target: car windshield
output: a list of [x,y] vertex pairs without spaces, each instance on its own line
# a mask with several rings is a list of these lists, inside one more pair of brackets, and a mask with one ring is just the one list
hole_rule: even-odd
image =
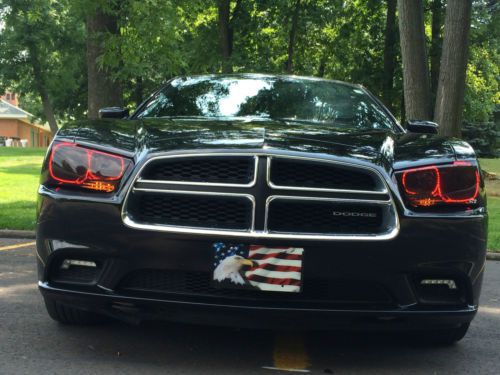
[[159,118],[170,117],[213,119],[234,119],[245,118],[253,120],[267,120],[284,121],[288,123],[299,123],[328,125],[336,128],[358,130],[395,129],[395,123],[382,107],[377,103],[362,89],[358,87],[331,81],[290,77],[259,77],[206,76],[174,79],[145,103],[134,116],[134,118]]

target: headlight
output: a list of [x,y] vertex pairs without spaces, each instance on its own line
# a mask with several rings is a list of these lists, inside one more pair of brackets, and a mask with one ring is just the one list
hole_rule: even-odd
[[467,206],[476,206],[480,188],[480,180],[478,167],[470,162],[458,161],[448,165],[435,165],[405,170],[396,174],[400,189],[407,203],[413,207],[457,206],[462,207]]
[[120,156],[86,148],[72,143],[55,143],[51,151],[48,164],[49,174],[49,180],[45,183],[50,186],[63,186],[86,189],[107,193],[115,191],[119,184],[125,172],[132,162],[130,160]]

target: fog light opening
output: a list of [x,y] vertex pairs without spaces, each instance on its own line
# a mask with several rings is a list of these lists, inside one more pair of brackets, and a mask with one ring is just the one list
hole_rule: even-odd
[[87,267],[96,268],[97,266],[95,262],[91,261],[81,260],[69,259],[65,259],[61,264],[60,269],[64,269],[66,270],[73,266]]
[[453,290],[457,289],[457,287],[456,282],[452,279],[422,279],[420,283],[422,285],[444,285],[448,286],[448,288]]

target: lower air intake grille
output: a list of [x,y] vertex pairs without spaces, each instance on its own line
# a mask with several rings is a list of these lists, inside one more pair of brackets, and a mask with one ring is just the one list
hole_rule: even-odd
[[51,277],[51,281],[63,283],[82,283],[84,284],[91,283],[97,280],[99,269],[94,267],[76,266],[71,266],[71,268],[65,269],[58,268]]
[[129,199],[129,213],[137,222],[150,223],[173,226],[241,230],[248,230],[251,226],[253,205],[250,200],[244,197],[165,193],[150,193],[134,192]]
[[343,203],[328,201],[302,201],[283,199],[276,199],[270,202],[268,216],[268,230],[272,232],[291,233],[308,233],[329,234],[333,233],[341,235],[364,234],[377,234],[384,231],[383,224],[383,210],[381,206],[352,203]]
[[209,272],[192,272],[168,270],[138,270],[132,272],[125,277],[118,286],[118,290],[123,293],[132,292],[142,292],[165,293],[239,299],[250,299],[254,301],[270,301],[309,302],[338,303],[385,304],[391,303],[391,297],[380,285],[373,283],[346,281],[335,281],[323,279],[305,279],[302,292],[297,294],[293,293],[273,293],[256,290],[244,290],[215,288],[211,285]]

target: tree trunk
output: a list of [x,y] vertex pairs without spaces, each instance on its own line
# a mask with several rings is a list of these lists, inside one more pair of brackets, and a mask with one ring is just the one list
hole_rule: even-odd
[[87,58],[88,80],[88,117],[92,119],[98,118],[98,112],[100,108],[112,106],[123,106],[123,93],[121,85],[112,79],[110,72],[103,68],[97,63],[98,57],[104,53],[103,42],[105,33],[117,33],[118,28],[116,16],[104,13],[98,9],[95,14],[88,16],[86,24],[87,28]]
[[54,114],[54,109],[50,100],[48,91],[44,83],[45,81],[42,76],[43,73],[37,68],[33,67],[33,75],[37,84],[38,92],[42,101],[43,111],[48,123],[49,123],[50,131],[54,136],[56,134],[58,129],[56,118]]
[[144,98],[144,86],[142,77],[138,76],[139,77],[136,77],[135,83],[133,91],[133,100],[135,101],[136,105],[137,106],[143,102]]
[[397,0],[387,0],[387,9],[386,22],[385,35],[384,58],[384,73],[382,85],[384,103],[391,111],[393,108],[393,103],[394,99],[393,95],[394,75],[396,64],[396,10]]
[[49,96],[46,83],[47,81],[44,70],[42,68],[36,45],[30,44],[28,47],[28,51],[33,72],[33,75],[36,88],[40,96],[42,103],[44,115],[49,125],[52,135],[55,135],[58,130],[57,122],[55,117],[52,103]]
[[230,24],[230,0],[218,0],[218,17],[219,39],[219,43],[222,62],[222,73],[232,73],[232,65],[230,60],[232,52],[232,40]]
[[53,135],[55,135],[58,130],[58,127],[54,113],[52,104],[49,97],[47,90],[43,88],[39,90],[45,117],[46,118],[50,128],[52,136]]
[[296,39],[298,23],[300,7],[301,5],[300,0],[296,0],[293,14],[291,24],[289,35],[288,52],[288,57],[286,65],[286,72],[290,75],[293,71],[293,62]]
[[425,42],[423,11],[423,5],[422,0],[398,0],[399,25],[401,50],[403,65],[403,82],[405,105],[405,113],[407,119],[429,120],[431,116],[429,74],[427,63],[427,58]]
[[433,0],[431,4],[432,19],[431,26],[431,35],[430,60],[430,75],[431,91],[435,99],[435,93],[436,93],[439,75],[441,51],[442,49],[442,31],[444,11],[443,0]]
[[318,77],[324,77],[325,72],[326,68],[327,59],[328,57],[326,52],[324,51],[323,50],[320,61],[317,74]]
[[471,16],[472,0],[454,0],[448,2],[445,19],[442,57],[441,58],[439,79],[437,91],[434,120],[440,125],[440,133],[444,135],[460,137],[461,133],[461,122],[464,97],[466,70],[468,55],[468,43],[471,20]]

